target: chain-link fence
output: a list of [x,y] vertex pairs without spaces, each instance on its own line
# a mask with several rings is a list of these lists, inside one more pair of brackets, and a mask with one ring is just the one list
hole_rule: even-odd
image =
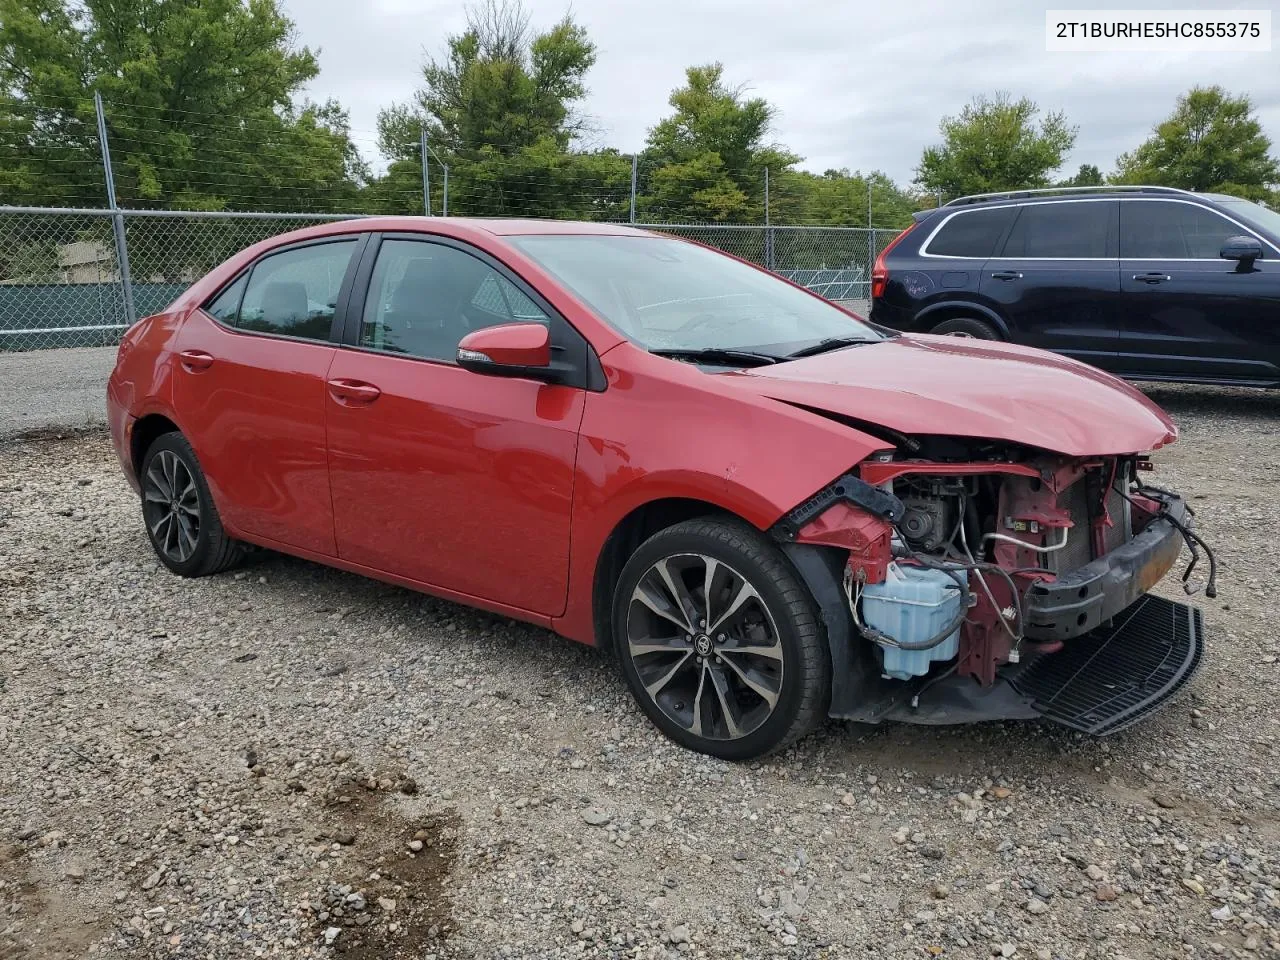
[[845,304],[863,312],[868,308],[870,297],[870,275],[876,256],[900,232],[896,230],[841,227],[636,224],[642,228],[666,232],[709,245],[762,266],[812,290],[825,298]]
[[[315,223],[352,218],[333,215],[224,213],[0,207],[0,351],[112,345],[132,320],[161,310],[196,280],[240,249],[266,238]],[[829,298],[865,311],[869,295],[869,275],[875,256],[897,231],[859,228],[829,228],[636,224],[707,244],[770,269]],[[113,225],[117,218],[124,227],[118,238]],[[123,251],[127,270],[122,271],[119,254]]]
[[[263,239],[313,224],[344,218],[318,215],[195,213],[172,211],[120,211],[118,215],[108,210],[0,207],[0,351],[115,344],[132,320],[162,310],[196,280],[236,252]],[[127,281],[121,271],[113,223],[117,215],[124,224],[123,241],[128,266]]]

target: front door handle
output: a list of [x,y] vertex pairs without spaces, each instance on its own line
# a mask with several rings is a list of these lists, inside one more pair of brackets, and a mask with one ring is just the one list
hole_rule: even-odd
[[209,369],[214,361],[214,357],[206,352],[195,350],[186,350],[179,353],[180,361],[183,367],[190,372],[199,372]]
[[379,397],[381,392],[377,386],[361,381],[342,378],[327,381],[330,392],[337,401],[349,405],[366,405],[371,403]]
[[999,271],[993,271],[991,275],[992,279],[996,279],[1006,281],[1019,280],[1024,276],[1021,272],[1009,270],[1001,270]]
[[1154,272],[1150,273],[1140,274],[1133,274],[1133,280],[1151,284],[1159,283],[1171,280],[1170,275]]

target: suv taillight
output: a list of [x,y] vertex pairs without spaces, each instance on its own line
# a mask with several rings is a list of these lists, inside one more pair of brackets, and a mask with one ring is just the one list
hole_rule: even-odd
[[885,261],[886,256],[918,225],[914,220],[913,223],[891,240],[879,254],[874,263],[871,275],[871,299],[877,299],[883,296],[886,287],[889,274]]

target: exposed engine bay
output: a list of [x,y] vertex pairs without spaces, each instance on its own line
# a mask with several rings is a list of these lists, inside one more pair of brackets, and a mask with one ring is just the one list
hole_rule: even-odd
[[[1018,678],[1022,669],[1059,655],[1062,668],[1075,656],[1087,664],[1099,659],[1085,649],[1120,623],[1129,632],[1145,630],[1145,619],[1164,615],[1163,600],[1144,595],[1175,563],[1184,544],[1192,555],[1182,579],[1188,593],[1202,551],[1209,561],[1205,595],[1215,596],[1216,565],[1211,551],[1192,529],[1192,513],[1179,496],[1143,481],[1153,466],[1145,456],[1075,458],[941,438],[919,442],[909,458],[892,451],[877,454],[791,512],[778,529],[782,539],[848,550],[842,573],[842,601],[851,621],[863,672],[874,670],[881,694],[895,707],[895,687],[910,687],[912,706],[918,712],[928,690],[945,682],[968,698],[963,684],[985,688]],[[1198,619],[1189,628],[1187,661],[1199,661]],[[1111,637],[1103,645],[1119,649],[1127,641]],[[1195,666],[1193,662],[1176,678],[1179,685]]]

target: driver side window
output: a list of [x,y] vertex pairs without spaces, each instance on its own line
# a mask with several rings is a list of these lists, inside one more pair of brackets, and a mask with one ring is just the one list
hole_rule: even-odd
[[425,241],[390,239],[382,241],[371,278],[360,333],[361,347],[435,360],[454,361],[459,341],[471,331],[500,324],[522,321],[550,322],[537,306],[500,273],[476,257],[454,247]]

